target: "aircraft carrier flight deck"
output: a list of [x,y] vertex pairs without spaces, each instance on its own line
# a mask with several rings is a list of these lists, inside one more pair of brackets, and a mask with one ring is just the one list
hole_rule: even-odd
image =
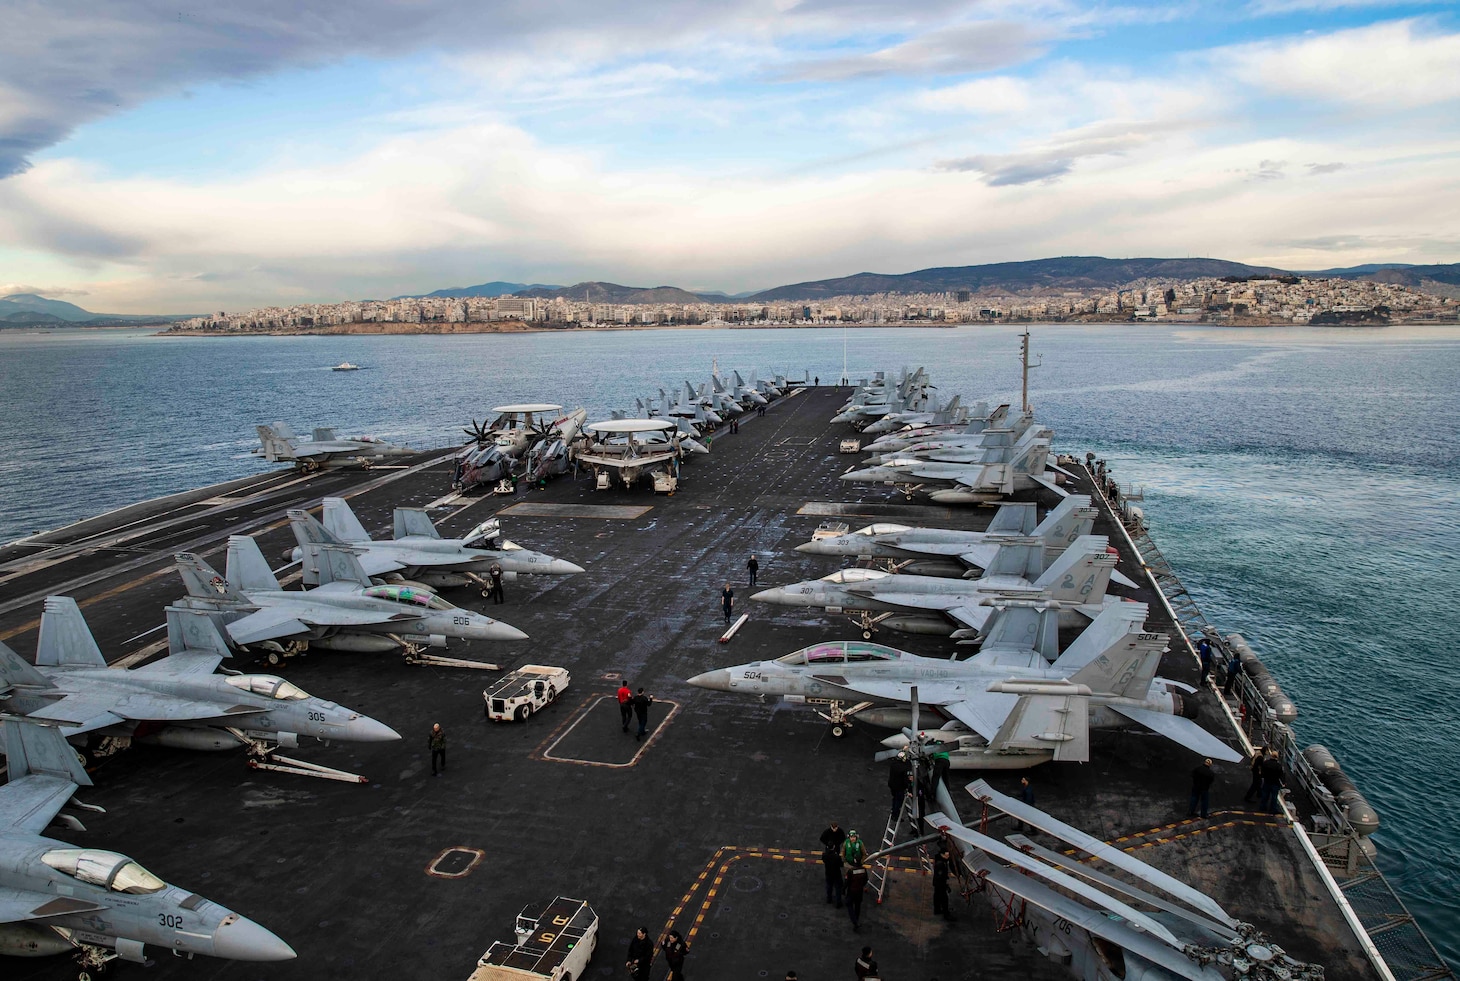
[[[401,742],[326,746],[304,739],[294,756],[368,776],[359,786],[247,769],[243,752],[200,753],[136,746],[99,763],[78,797],[107,811],[85,817],[87,832],[48,832],[82,846],[123,851],[165,879],[192,887],[273,930],[298,952],[296,961],[262,964],[158,956],[154,968],[115,962],[111,976],[166,979],[466,978],[493,940],[508,939],[518,910],[560,895],[584,898],[602,918],[590,977],[623,974],[625,944],[640,925],[655,939],[675,927],[689,940],[688,976],[714,979],[847,978],[861,946],[870,944],[888,979],[1067,978],[1068,971],[1019,941],[982,900],[953,897],[954,923],[932,917],[931,883],[910,859],[898,861],[883,904],[867,903],[860,932],[824,896],[817,835],[833,819],[876,845],[888,818],[887,764],[873,761],[886,731],[858,724],[840,740],[809,707],[692,688],[684,680],[714,667],[780,656],[818,642],[861,637],[847,617],[750,602],[745,560],[756,552],[762,588],[827,575],[840,560],[795,552],[823,521],[891,521],[975,530],[986,527],[994,508],[911,505],[887,489],[838,481],[854,459],[837,452],[847,427],[829,423],[848,388],[797,388],[685,466],[679,492],[601,490],[568,476],[512,496],[450,494],[452,463],[444,450],[375,467],[312,474],[281,470],[132,506],[0,549],[0,640],[32,659],[43,598],[56,593],[77,599],[109,661],[135,665],[165,653],[162,609],[184,593],[172,554],[192,550],[221,570],[228,534],[254,535],[275,567],[294,543],[284,512],[344,496],[370,533],[389,538],[393,507],[429,507],[443,534],[461,534],[497,512],[506,538],[583,566],[578,576],[517,578],[496,606],[471,587],[444,591],[450,601],[504,620],[531,636],[519,643],[453,643],[447,653],[511,668],[528,663],[567,667],[572,686],[549,708],[519,724],[487,721],[481,696],[498,672],[409,664],[396,655],[312,651],[274,670],[309,692],[356,708],[401,732]],[[978,813],[962,786],[979,775],[1010,795],[1027,772],[1039,808],[1191,883],[1335,979],[1379,978],[1286,820],[1245,805],[1246,764],[1218,764],[1210,819],[1185,818],[1194,754],[1149,732],[1093,732],[1091,762],[978,774],[953,771],[954,797],[972,824]],[[1177,633],[1107,508],[1094,528],[1121,549],[1120,571],[1146,585],[1112,592],[1150,603],[1152,630]],[[622,680],[654,695],[647,739],[621,731],[614,692]],[[4,959],[7,980],[73,978],[77,969],[64,958]],[[917,653],[947,656],[948,639],[881,632],[876,641]],[[1188,649],[1173,643],[1160,675],[1196,685],[1198,669]],[[748,622],[725,644],[719,592],[728,581]],[[447,770],[432,777],[426,736],[438,721],[448,734]],[[1207,696],[1198,722],[1226,739],[1231,726]],[[1071,490],[1091,492],[1082,469]]]

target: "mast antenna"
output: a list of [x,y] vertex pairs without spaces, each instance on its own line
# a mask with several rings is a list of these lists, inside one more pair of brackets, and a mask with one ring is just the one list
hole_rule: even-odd
[[1042,366],[1042,354],[1037,362],[1031,364],[1030,357],[1030,334],[1027,327],[1025,332],[1021,336],[1022,390],[1022,413],[1026,415],[1031,414],[1032,408],[1029,399],[1029,372]]

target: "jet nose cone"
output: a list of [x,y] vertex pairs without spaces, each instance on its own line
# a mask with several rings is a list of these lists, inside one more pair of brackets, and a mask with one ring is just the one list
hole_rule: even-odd
[[482,633],[482,639],[497,641],[516,641],[528,639],[528,634],[504,622],[487,618],[482,618],[487,621]]
[[784,603],[786,600],[786,594],[783,587],[777,587],[756,592],[750,596],[752,600],[770,603]]
[[559,559],[554,559],[549,565],[548,574],[555,575],[571,575],[583,573],[585,571],[583,567],[568,561]]
[[796,551],[811,554],[816,554],[818,550],[817,548],[818,542],[807,542],[794,547]]
[[277,961],[294,959],[297,955],[289,945],[265,928],[246,918],[232,914],[213,932],[213,956],[227,959],[245,961]]
[[716,669],[699,674],[687,680],[689,685],[711,690],[724,691],[729,691],[729,669]]
[[399,734],[390,727],[372,718],[365,716],[361,716],[350,721],[347,730],[349,740],[360,742],[382,742],[395,741],[401,738]]

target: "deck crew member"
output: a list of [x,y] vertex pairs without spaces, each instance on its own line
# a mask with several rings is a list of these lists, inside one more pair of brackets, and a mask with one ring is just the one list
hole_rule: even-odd
[[722,590],[722,607],[724,619],[726,624],[730,623],[733,611],[734,599],[734,590],[728,581],[726,581]]
[[649,939],[646,928],[641,926],[631,940],[628,947],[626,966],[634,981],[648,981],[650,973],[654,951],[653,942]]
[[432,773],[433,776],[439,775],[439,771],[444,771],[446,764],[446,737],[440,722],[434,724],[428,738],[428,747],[430,752]]
[[1223,687],[1224,695],[1231,698],[1236,681],[1242,670],[1241,657],[1234,651],[1226,665],[1226,675]]
[[632,698],[633,694],[625,680],[617,691],[616,695],[621,712],[622,731],[626,733],[633,713]]
[[903,807],[911,782],[906,758],[900,754],[893,758],[889,775],[888,785],[891,796],[891,814],[894,818]]
[[1187,817],[1195,817],[1199,813],[1202,818],[1208,818],[1210,790],[1215,778],[1212,760],[1208,758],[1194,768],[1191,775],[1192,783],[1188,813]]
[[684,981],[683,967],[686,955],[690,947],[685,943],[677,930],[671,930],[665,942],[661,945],[671,972],[666,976],[666,981]]
[[1256,747],[1250,765],[1251,781],[1248,789],[1243,798],[1244,803],[1254,803],[1258,798],[1262,784],[1262,766],[1266,756],[1263,747]]
[[1283,770],[1276,749],[1270,748],[1261,765],[1261,790],[1259,806],[1266,814],[1279,814],[1279,795],[1282,785]]
[[1197,650],[1199,658],[1201,671],[1199,684],[1204,685],[1211,673],[1213,666],[1213,655],[1209,638],[1203,637],[1197,642]]
[[861,841],[858,834],[855,830],[850,830],[842,849],[842,856],[849,865],[858,865],[864,860],[866,853],[865,847]]
[[932,874],[933,896],[933,911],[935,915],[941,915],[946,919],[951,921],[955,918],[950,914],[948,904],[948,878],[950,873],[951,857],[948,846],[943,844],[934,859]]
[[491,588],[491,593],[494,604],[499,604],[503,603],[505,599],[503,585],[503,573],[500,564],[495,564],[490,568]]
[[877,963],[873,957],[873,949],[869,946],[864,946],[855,966],[856,978],[860,981],[867,979],[875,979],[879,977]]
[[846,872],[844,901],[855,932],[860,932],[860,915],[863,898],[868,878],[868,874],[859,857]]
[[832,820],[828,827],[818,836],[823,848],[835,848],[840,853],[847,836],[846,832],[840,828],[838,822]]
[[750,555],[746,564],[748,572],[748,585],[754,587],[757,583],[757,576],[759,564],[756,555]]
[[638,730],[636,736],[636,741],[641,739],[647,732],[647,724],[649,708],[653,701],[653,697],[645,693],[645,689],[641,686],[631,702],[638,721]]
[[829,844],[823,848],[821,859],[824,869],[826,891],[826,902],[840,908],[843,904],[843,861],[837,846]]

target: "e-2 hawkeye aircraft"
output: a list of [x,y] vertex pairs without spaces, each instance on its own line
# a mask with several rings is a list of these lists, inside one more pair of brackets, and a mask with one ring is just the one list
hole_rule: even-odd
[[[1090,755],[1089,729],[1145,727],[1203,756],[1237,763],[1244,757],[1190,720],[1196,705],[1183,699],[1177,684],[1155,676],[1168,636],[1144,631],[1146,605],[1122,602],[1108,608],[1057,658],[1056,610],[1017,605],[1000,609],[978,656],[960,661],[923,657],[875,644],[840,641],[815,645],[776,659],[709,671],[688,680],[695,687],[828,704],[834,735],[842,735],[853,718],[890,729],[914,725],[913,697],[946,720],[942,728],[919,728],[915,737],[948,752],[952,769],[1020,769],[1051,761],[1087,762]],[[895,735],[884,743],[895,750],[907,746],[908,738]]]
[[[190,958],[196,954],[243,961],[280,961],[296,957],[289,945],[262,926],[187,889],[168,884],[125,855],[101,849],[80,847],[40,834],[55,820],[74,831],[86,830],[76,816],[60,813],[80,787],[93,784],[59,729],[33,722],[5,719],[2,724],[9,779],[0,789],[0,955],[31,957],[75,954],[83,981],[115,959],[147,964],[148,945]],[[93,812],[101,809],[77,803]]]
[[195,750],[248,749],[251,767],[352,782],[365,782],[363,777],[275,755],[280,748],[297,748],[300,735],[328,742],[382,742],[401,738],[392,728],[338,703],[311,696],[291,682],[270,674],[213,673],[232,652],[210,611],[169,607],[165,613],[170,655],[136,669],[108,666],[75,600],[55,595],[46,599],[41,619],[34,667],[0,643],[0,694],[6,711],[59,725],[64,736],[94,754],[132,743]]
[[[300,544],[287,555],[291,561],[302,562],[305,546],[312,544],[346,546],[356,549],[360,566],[370,578],[395,574],[433,589],[475,583],[485,596],[491,584],[484,578],[493,565],[500,566],[505,580],[511,581],[519,575],[573,575],[585,571],[579,565],[505,541],[486,548],[487,541],[498,542],[500,527],[496,518],[489,519],[462,539],[443,539],[424,508],[395,508],[393,540],[373,540],[344,499],[328,497],[323,500],[322,523],[303,510],[288,510],[291,528]],[[319,585],[316,567],[306,567],[303,581],[309,585]]]

